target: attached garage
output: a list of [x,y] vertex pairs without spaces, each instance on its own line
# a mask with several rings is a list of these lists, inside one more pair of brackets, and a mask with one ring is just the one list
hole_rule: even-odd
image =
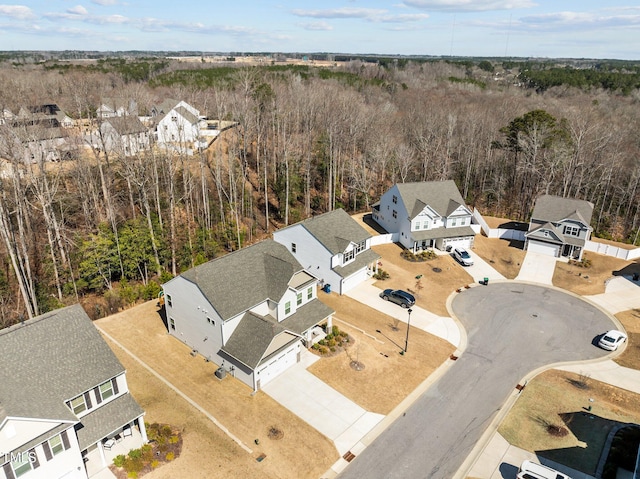
[[294,345],[286,350],[279,353],[270,358],[256,370],[256,384],[259,384],[258,389],[262,387],[283,372],[298,362],[298,357],[300,350],[300,342],[296,342]]
[[528,240],[527,247],[527,251],[529,251],[555,257],[560,257],[560,245],[532,240]]
[[367,268],[363,268],[350,276],[341,280],[341,289],[339,292],[340,294],[344,294],[368,279]]

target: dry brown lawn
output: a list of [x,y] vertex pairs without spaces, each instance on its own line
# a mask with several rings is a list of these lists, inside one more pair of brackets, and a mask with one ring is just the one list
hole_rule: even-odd
[[[537,454],[593,476],[608,433],[619,423],[640,423],[640,395],[586,378],[586,388],[580,389],[580,381],[584,379],[575,374],[557,370],[551,370],[541,374],[528,383],[508,415],[499,428],[500,432],[510,444]],[[557,437],[548,433],[547,425],[555,425],[565,428],[569,433],[563,437]],[[585,409],[592,404],[590,413]],[[594,402],[589,402],[589,398],[593,398]]]
[[[253,477],[280,478],[320,477],[339,457],[331,441],[262,392],[252,395],[252,390],[230,376],[221,381],[214,376],[217,365],[207,362],[201,357],[191,357],[189,348],[167,333],[154,300],[118,314],[98,320],[96,324],[217,419],[254,452],[250,455],[238,446],[208,419],[135,362],[117,346],[114,350],[127,369],[129,386],[133,395],[147,412],[146,421],[168,423],[183,430],[184,438],[183,453],[175,462],[149,474],[150,479],[183,477],[198,478]],[[268,431],[273,425],[284,433],[284,438],[277,440],[268,439]],[[267,457],[259,464],[256,459],[261,453]],[[254,444],[254,439],[259,439],[260,445]]]
[[628,343],[624,352],[615,358],[614,361],[622,366],[634,369],[640,370],[640,309],[635,309],[615,314],[616,318],[619,319],[628,334]]
[[591,266],[587,268],[562,262],[557,262],[552,281],[553,285],[580,295],[588,295],[605,293],[605,282],[614,276],[614,272],[622,270],[624,268],[628,269],[637,266],[640,272],[640,266],[633,262],[598,254],[591,252],[585,252],[583,258],[591,261]]
[[[348,297],[332,293],[319,296],[320,300],[338,312],[334,316],[334,324],[348,333],[353,340],[347,350],[331,357],[324,358],[310,367],[309,371],[340,392],[367,410],[386,415],[423,381],[455,351],[454,346],[442,339],[415,328],[410,328],[407,354],[403,355],[398,354],[405,347],[406,331],[406,324],[402,322],[398,323],[388,316]],[[364,369],[358,371],[350,366],[352,361],[356,361],[364,365]],[[384,335],[378,334],[375,330],[380,330]]]
[[[394,243],[372,247],[373,250],[382,256],[381,263],[381,268],[390,273],[390,279],[373,283],[379,288],[384,289],[389,288],[406,290],[412,292],[416,298],[417,305],[440,316],[448,316],[449,314],[446,308],[446,301],[449,295],[458,288],[473,283],[473,278],[449,255],[442,255],[433,260],[422,262],[411,262],[404,259],[400,256],[402,249],[400,245]],[[423,275],[419,281],[415,277],[419,275]]]
[[500,273],[508,279],[515,279],[519,272],[526,253],[523,249],[523,242],[507,240],[495,238],[488,238],[483,235],[479,234],[475,236],[473,251],[486,261]]

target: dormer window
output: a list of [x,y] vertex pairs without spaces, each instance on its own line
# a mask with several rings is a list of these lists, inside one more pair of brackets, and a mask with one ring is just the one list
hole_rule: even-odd
[[70,406],[73,412],[77,415],[87,410],[87,405],[86,403],[83,395],[82,395],[70,401]]
[[343,254],[343,264],[345,264],[354,259],[355,257],[355,249],[350,250],[352,251],[348,251]]

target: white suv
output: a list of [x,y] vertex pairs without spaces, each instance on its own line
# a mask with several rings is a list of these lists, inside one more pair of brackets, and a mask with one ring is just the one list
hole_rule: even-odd
[[526,460],[525,460],[520,467],[517,479],[571,479],[570,477],[551,468]]
[[453,251],[454,258],[458,261],[464,266],[471,266],[474,264],[473,260],[471,256],[467,251],[467,250],[461,247],[456,247]]

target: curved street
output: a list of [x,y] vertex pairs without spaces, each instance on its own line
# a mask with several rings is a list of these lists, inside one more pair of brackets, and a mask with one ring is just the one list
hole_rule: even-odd
[[544,286],[513,282],[502,282],[469,289],[457,295],[452,302],[452,310],[467,332],[468,343],[464,352],[445,374],[424,393],[416,402],[353,461],[338,477],[345,479],[367,478],[410,478],[451,479],[520,380],[535,369],[555,363],[606,357],[607,353],[593,345],[594,337],[615,326],[610,317],[591,304],[578,297]]

